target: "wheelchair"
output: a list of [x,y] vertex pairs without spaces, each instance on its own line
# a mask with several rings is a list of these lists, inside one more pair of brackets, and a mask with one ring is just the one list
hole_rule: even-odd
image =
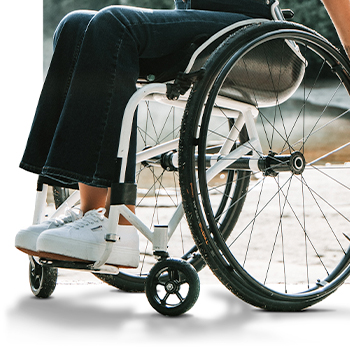
[[[109,233],[106,237],[106,250],[99,261],[88,263],[52,261],[30,257],[30,283],[34,296],[48,298],[55,289],[58,268],[78,269],[91,272],[104,282],[126,291],[145,292],[152,307],[161,314],[175,316],[188,311],[195,303],[199,294],[198,272],[207,265],[218,279],[236,296],[256,307],[276,311],[297,311],[311,306],[327,297],[343,284],[350,273],[350,147],[350,62],[331,44],[316,32],[302,25],[286,21],[277,1],[271,1],[272,19],[251,19],[229,26],[202,43],[193,51],[185,69],[180,72],[167,72],[166,78],[148,74],[130,100],[125,110],[118,153],[116,179],[112,186]],[[105,264],[112,246],[118,235],[118,216],[123,214],[140,232],[140,267],[136,270],[122,270]],[[73,206],[79,201],[79,193],[39,176],[34,223],[40,223],[45,216],[47,191],[52,188],[56,209],[52,217],[60,215],[65,208]],[[136,109],[138,118],[138,143],[136,173],[137,185],[123,182],[132,126]],[[136,197],[136,216],[126,205],[132,196]],[[116,190],[125,194],[117,199],[112,195]]]

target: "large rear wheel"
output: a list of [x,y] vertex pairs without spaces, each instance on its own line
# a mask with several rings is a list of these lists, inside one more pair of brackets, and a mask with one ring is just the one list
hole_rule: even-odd
[[[349,272],[350,208],[349,204],[350,186],[350,86],[348,61],[326,40],[307,28],[292,23],[272,22],[245,28],[232,35],[219,47],[206,64],[204,76],[193,88],[185,114],[181,131],[179,172],[185,211],[192,233],[203,257],[215,274],[232,292],[253,305],[270,310],[300,310],[325,298],[343,283]],[[222,232],[212,206],[216,199],[209,185],[216,165],[225,159],[230,161],[224,169],[250,169],[250,188],[232,203],[246,202],[235,226],[229,232]],[[247,144],[233,138],[242,129],[236,122],[229,132],[220,128],[232,119],[238,120],[232,101],[238,101],[256,112],[255,124],[260,142],[257,147],[251,134]],[[242,150],[240,157],[229,159],[230,152],[220,150],[215,159],[208,154],[207,147],[213,143],[220,145],[234,144]]]

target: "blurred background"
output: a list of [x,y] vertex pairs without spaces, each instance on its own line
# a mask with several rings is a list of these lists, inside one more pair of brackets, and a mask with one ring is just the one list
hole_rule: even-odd
[[[78,9],[88,9],[97,10],[110,5],[128,5],[142,7],[162,9],[170,9],[174,7],[174,0],[44,0],[44,34],[43,40],[44,48],[44,76],[45,76],[49,65],[52,53],[52,37],[55,29],[61,19],[69,12]],[[305,25],[318,31],[335,45],[340,48],[341,46],[334,28],[320,0],[280,0],[281,8],[291,8],[295,13],[294,21]]]

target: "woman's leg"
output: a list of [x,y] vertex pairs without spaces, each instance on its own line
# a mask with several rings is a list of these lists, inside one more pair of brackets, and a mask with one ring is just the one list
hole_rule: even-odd
[[[79,183],[80,201],[81,201],[80,208],[83,214],[91,210],[102,208],[106,208],[105,216],[108,217],[109,215],[110,204],[111,188],[106,188],[96,187],[83,184],[84,183]],[[130,225],[129,221],[128,221],[122,216],[120,216],[119,221],[119,225]],[[128,205],[127,207],[135,214],[135,205]]]
[[[61,180],[80,182],[90,187],[82,186],[86,202],[82,203],[84,208],[100,206],[107,196],[105,188],[110,186],[112,180],[122,117],[126,104],[135,90],[139,71],[139,59],[165,56],[181,48],[190,42],[193,38],[203,34],[212,34],[232,23],[247,18],[241,15],[200,11],[163,11],[139,10],[122,7],[110,7],[94,15],[87,26],[69,87],[43,170],[44,174]],[[71,258],[83,260],[97,260],[105,247],[104,236],[107,231],[107,219],[103,217],[102,211],[93,210],[87,213],[81,222],[46,231],[39,236],[37,247],[43,254],[49,257]],[[114,247],[109,262],[115,265],[135,266],[137,259],[137,235],[123,235]],[[135,174],[134,162],[135,152],[131,151],[130,173],[133,179]],[[91,203],[91,199],[97,199],[98,203]]]
[[86,28],[91,19],[96,13],[96,11],[74,11],[63,18],[59,24],[54,34],[53,42],[54,52],[38,103],[27,145],[20,166],[25,169],[40,174],[47,158],[51,145],[62,111],[71,81],[74,69],[79,56],[80,49]]
[[79,183],[80,201],[81,201],[80,208],[83,213],[84,214],[89,211],[95,209],[104,208],[106,207],[107,195],[108,189],[106,188],[89,186],[82,183]]
[[[41,158],[47,153],[46,161],[43,167],[43,174],[67,182],[81,182],[91,186],[110,187],[113,175],[122,118],[125,107],[130,97],[136,90],[136,83],[139,73],[139,59],[150,59],[168,55],[181,49],[199,35],[212,34],[230,24],[248,18],[242,15],[227,13],[201,11],[163,10],[150,10],[113,6],[102,10],[92,17],[87,26],[78,55],[60,114],[54,124],[54,135],[50,132],[48,137],[45,129],[35,133],[35,139],[30,143],[36,145]],[[50,140],[49,150],[41,151],[37,143],[41,136]],[[129,175],[133,176],[134,159],[130,159]],[[29,155],[24,163],[28,169],[32,168]],[[41,121],[47,117],[41,113]],[[131,157],[136,152],[129,152]],[[35,153],[34,146],[31,153]]]

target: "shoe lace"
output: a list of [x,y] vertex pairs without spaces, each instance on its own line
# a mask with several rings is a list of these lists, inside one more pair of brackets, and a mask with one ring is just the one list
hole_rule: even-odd
[[81,218],[82,216],[82,211],[78,208],[66,208],[64,214],[58,217],[53,219],[54,223],[58,226],[68,223],[73,222]]
[[86,213],[83,217],[78,220],[74,221],[71,225],[72,227],[77,228],[82,228],[91,224],[93,224],[104,220],[105,218],[104,213],[105,215],[106,209],[104,208],[100,208],[96,210],[91,210]]

